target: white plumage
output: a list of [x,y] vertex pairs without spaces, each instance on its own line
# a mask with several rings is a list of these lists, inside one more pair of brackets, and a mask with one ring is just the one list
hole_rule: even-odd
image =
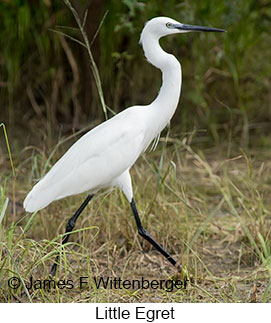
[[141,34],[140,40],[147,60],[162,71],[163,84],[157,97],[151,104],[144,106],[134,106],[127,109],[91,130],[74,143],[71,147],[43,178],[31,189],[24,202],[25,211],[32,212],[44,208],[53,201],[72,195],[87,191],[93,194],[101,188],[117,186],[123,191],[130,203],[133,196],[129,170],[140,155],[147,147],[160,133],[169,122],[175,112],[179,99],[181,87],[181,67],[177,59],[172,55],[165,52],[159,45],[159,39],[165,35],[187,32],[195,30],[212,31],[223,31],[218,29],[185,25],[166,17],[158,17],[147,22]]
[[[220,29],[185,25],[166,17],[159,17],[151,20],[144,26],[140,39],[147,60],[162,71],[162,86],[158,95],[151,104],[144,106],[134,106],[127,109],[91,130],[75,143],[40,181],[31,189],[24,202],[24,207],[29,213],[44,208],[53,201],[72,195],[88,191],[89,195],[68,222],[62,244],[66,243],[78,217],[96,192],[101,188],[117,186],[123,191],[130,203],[139,234],[156,248],[174,267],[177,262],[161,245],[155,241],[142,225],[134,200],[129,170],[140,155],[155,138],[154,147],[156,146],[160,133],[169,122],[175,111],[179,100],[181,88],[181,67],[177,59],[172,55],[165,52],[159,45],[159,39],[167,35],[192,31],[225,31]],[[60,255],[58,254],[49,274],[55,275]]]

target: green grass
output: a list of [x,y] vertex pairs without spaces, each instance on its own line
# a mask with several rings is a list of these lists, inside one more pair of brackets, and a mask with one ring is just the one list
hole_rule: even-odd
[[[140,158],[132,170],[134,186],[134,194],[144,226],[187,270],[190,281],[186,290],[176,290],[169,292],[162,290],[139,290],[97,289],[93,284],[92,277],[120,277],[124,279],[162,279],[177,278],[178,274],[170,264],[137,234],[136,226],[128,203],[123,195],[118,191],[100,193],[93,200],[78,220],[70,241],[63,249],[60,266],[55,280],[73,280],[75,287],[71,289],[27,289],[24,285],[28,284],[31,276],[35,280],[48,279],[49,270],[61,245],[61,239],[68,219],[82,201],[84,195],[76,196],[55,202],[36,214],[25,214],[21,207],[23,199],[33,183],[32,177],[37,171],[41,174],[46,164],[52,164],[47,159],[50,154],[43,151],[43,157],[32,154],[23,167],[16,161],[16,186],[12,189],[12,180],[8,175],[0,174],[5,183],[1,190],[1,235],[0,254],[1,258],[0,277],[2,283],[0,298],[2,302],[180,302],[269,302],[271,272],[270,217],[270,152],[262,150],[261,154],[251,151],[247,153],[233,149],[229,156],[227,147],[198,148],[197,138],[174,136],[161,137],[158,150]],[[14,276],[21,280],[21,286],[15,291],[7,287],[7,280]],[[81,276],[89,277],[90,288],[79,289],[77,285]],[[11,210],[12,201],[7,208],[7,198],[13,199],[14,193],[15,189],[16,211]]]
[[[270,8],[264,1],[246,0],[221,1],[215,4],[207,0],[199,0],[193,3],[187,0],[153,1],[119,0],[101,1],[94,7],[87,1],[78,0],[72,1],[80,14],[81,23],[85,24],[90,46],[90,55],[86,55],[85,33],[78,29],[75,19],[76,13],[70,10],[66,0],[53,2],[40,0],[33,3],[27,1],[15,0],[11,3],[6,1],[0,3],[1,25],[0,41],[2,50],[0,54],[1,78],[0,83],[1,121],[13,126],[21,124],[31,132],[31,122],[39,122],[39,128],[46,131],[46,135],[53,138],[59,133],[56,129],[59,124],[70,124],[77,129],[88,120],[103,119],[110,109],[117,113],[127,106],[148,103],[154,99],[161,83],[160,73],[147,63],[138,42],[140,33],[145,22],[155,16],[166,15],[185,23],[214,26],[227,29],[227,33],[223,34],[191,33],[187,35],[177,35],[160,40],[163,48],[177,57],[182,62],[183,72],[182,109],[174,118],[173,123],[181,125],[183,131],[191,131],[194,125],[199,129],[207,129],[216,143],[224,141],[230,134],[239,138],[243,146],[251,146],[250,137],[266,135],[270,121],[270,29]],[[64,44],[59,35],[51,31],[53,29],[77,39],[76,43],[68,38]],[[92,69],[94,78],[88,77],[86,73]]]

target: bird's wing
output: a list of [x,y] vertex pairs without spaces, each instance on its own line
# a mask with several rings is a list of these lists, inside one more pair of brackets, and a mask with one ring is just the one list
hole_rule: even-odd
[[142,111],[142,107],[133,107],[126,110],[91,130],[74,143],[70,148],[58,161],[44,177],[35,185],[26,198],[24,202],[24,206],[26,210],[32,212],[48,205],[54,200],[67,196],[81,193],[85,191],[94,191],[102,187],[110,186],[113,180],[126,170],[130,168],[144,149],[144,128]]

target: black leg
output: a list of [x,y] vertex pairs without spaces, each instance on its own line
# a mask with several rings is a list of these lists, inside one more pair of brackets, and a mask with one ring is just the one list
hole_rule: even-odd
[[135,203],[133,199],[132,200],[130,204],[133,212],[133,213],[137,226],[139,234],[145,239],[153,245],[170,263],[174,266],[176,265],[176,261],[161,245],[157,243],[143,227],[137,211]]
[[[85,200],[79,208],[71,218],[70,218],[66,227],[66,233],[62,241],[62,245],[63,245],[68,242],[70,234],[71,230],[72,231],[79,216],[92,198],[93,196],[93,194],[89,194]],[[56,271],[60,255],[60,252],[56,257],[55,262],[52,267],[50,271],[50,275],[53,276],[55,276]]]

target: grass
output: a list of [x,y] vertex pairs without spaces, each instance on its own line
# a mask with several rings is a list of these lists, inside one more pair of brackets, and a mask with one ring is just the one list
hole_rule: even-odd
[[[147,63],[138,42],[140,33],[145,22],[155,16],[166,15],[182,22],[224,28],[228,31],[222,35],[201,33],[170,37],[160,40],[163,48],[174,55],[181,61],[183,68],[183,85],[182,108],[172,121],[180,125],[184,131],[190,131],[194,127],[208,129],[214,140],[223,140],[231,131],[241,137],[244,145],[250,146],[250,135],[253,130],[255,136],[267,133],[270,120],[270,45],[270,9],[265,1],[244,0],[222,1],[213,5],[209,0],[199,0],[193,3],[187,0],[155,1],[116,0],[108,1],[99,1],[99,5],[92,6],[90,1],[73,0],[73,4],[79,12],[81,26],[87,28],[78,28],[76,13],[70,9],[66,0],[53,2],[40,0],[37,6],[28,1],[15,0],[11,3],[4,1],[0,2],[1,24],[0,42],[2,42],[0,57],[2,76],[0,81],[1,121],[17,127],[20,122],[31,131],[31,122],[40,120],[42,129],[46,123],[47,136],[55,137],[58,133],[55,129],[60,124],[70,124],[77,129],[89,119],[103,120],[106,114],[111,115],[109,108],[117,112],[128,106],[147,103],[153,100],[161,83],[160,73]],[[84,29],[89,39],[90,55],[87,54]],[[51,32],[52,29],[61,34],[70,34],[64,43],[59,34]],[[88,77],[92,68],[94,77]]]
[[[32,154],[23,165],[16,161],[15,203],[10,202],[7,207],[7,198],[13,199],[12,179],[8,174],[7,167],[1,176],[1,183],[6,183],[1,189],[1,237],[0,254],[1,258],[0,277],[2,283],[0,295],[1,302],[269,302],[271,285],[270,204],[270,154],[268,150],[244,152],[233,148],[229,155],[228,147],[203,148],[190,136],[167,136],[160,139],[159,148],[154,152],[144,155],[132,169],[135,199],[144,225],[159,242],[185,266],[190,280],[187,289],[176,289],[171,292],[150,289],[144,290],[96,289],[92,277],[115,277],[130,280],[134,279],[163,280],[178,278],[174,268],[147,243],[138,236],[132,214],[128,203],[119,191],[103,192],[96,196],[80,217],[69,242],[63,249],[60,266],[55,281],[74,282],[74,288],[38,288],[27,289],[30,279],[43,281],[49,278],[49,270],[59,249],[66,222],[85,196],[76,196],[55,202],[36,214],[25,214],[22,208],[23,198],[33,183],[31,179],[35,173],[41,174],[63,151],[57,151],[49,162],[45,151],[40,155]],[[6,283],[14,275],[20,280],[20,287],[13,291]],[[81,277],[88,277],[89,287],[81,289],[77,286]]]

